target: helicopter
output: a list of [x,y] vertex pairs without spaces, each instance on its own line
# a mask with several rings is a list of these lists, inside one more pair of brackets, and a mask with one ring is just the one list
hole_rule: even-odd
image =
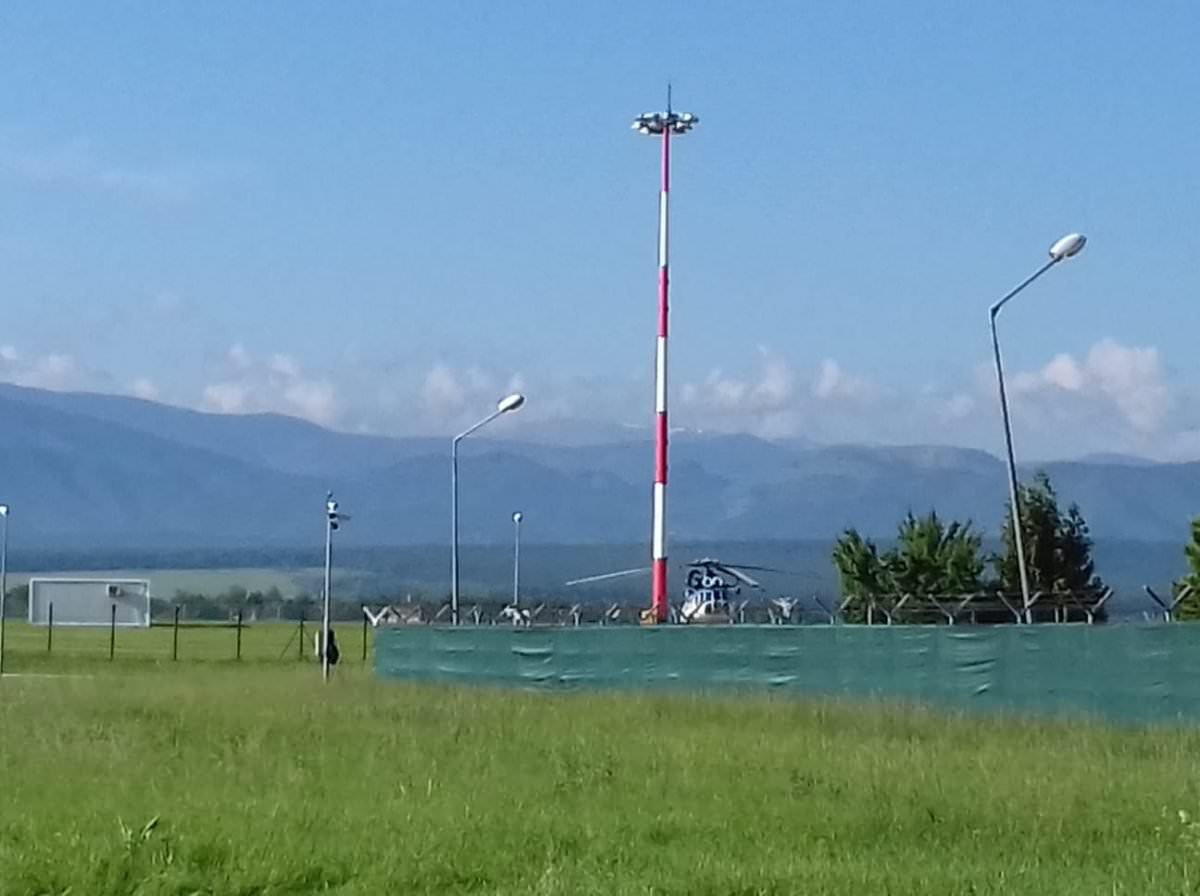
[[[736,610],[734,599],[740,596],[743,584],[753,590],[764,591],[762,585],[746,573],[751,572],[764,572],[790,574],[786,571],[758,565],[734,564],[707,557],[684,564],[681,568],[688,570],[680,607],[671,609],[675,621],[682,624],[728,624],[733,622]],[[592,583],[620,577],[650,573],[651,567],[641,567],[576,579],[566,582],[566,587]]]

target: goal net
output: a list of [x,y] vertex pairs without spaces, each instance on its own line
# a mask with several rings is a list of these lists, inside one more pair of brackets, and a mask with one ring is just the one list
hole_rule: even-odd
[[48,578],[31,578],[28,588],[28,620],[35,625],[74,626],[109,626],[115,618],[116,625],[126,627],[149,627],[151,614],[150,581],[119,579]]

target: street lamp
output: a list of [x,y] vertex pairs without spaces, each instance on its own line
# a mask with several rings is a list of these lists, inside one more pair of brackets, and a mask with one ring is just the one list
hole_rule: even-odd
[[513,606],[518,608],[519,604],[520,562],[520,526],[524,515],[519,511],[513,513],[512,518],[514,525],[514,563],[513,586]]
[[1026,623],[1031,622],[1031,601],[1021,522],[1019,492],[1010,418],[996,324],[998,314],[1005,304],[1055,265],[1080,253],[1086,244],[1086,236],[1074,232],[1061,238],[1049,248],[1049,260],[1030,276],[990,307],[989,315],[1002,416],[1005,434],[1013,532],[1022,596],[1022,604]]
[[499,400],[495,411],[453,438],[451,449],[451,489],[452,493],[451,516],[452,539],[451,574],[451,616],[453,625],[459,625],[459,596],[458,497],[458,445],[465,438],[502,415],[519,410],[525,404],[525,396],[519,393],[513,393]]
[[8,504],[0,504],[0,676],[3,676],[5,641],[5,628],[7,577],[8,528],[10,509]]
[[671,105],[671,90],[668,84],[666,112],[648,112],[637,117],[631,126],[641,135],[661,137],[661,184],[659,208],[658,247],[659,274],[658,279],[658,332],[656,346],[656,384],[655,473],[653,497],[652,544],[652,610],[657,621],[665,621],[668,615],[667,580],[666,503],[668,456],[667,395],[667,345],[669,306],[668,225],[668,206],[670,179],[670,139],[672,135],[681,136],[691,131],[700,121],[694,114],[673,112]]
[[333,492],[328,492],[326,502],[326,531],[324,581],[323,612],[321,643],[322,678],[327,681],[329,677],[330,665],[331,593],[332,547],[333,532],[337,530],[341,521],[350,519],[349,515],[340,512],[338,503],[333,497]]

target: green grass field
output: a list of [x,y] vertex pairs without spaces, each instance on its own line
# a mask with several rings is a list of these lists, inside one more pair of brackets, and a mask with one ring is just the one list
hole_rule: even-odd
[[[4,668],[6,672],[37,671],[49,668],[69,672],[74,665],[108,659],[110,652],[110,631],[108,627],[56,626],[51,633],[46,627],[6,620]],[[199,623],[179,626],[177,648],[173,627],[169,623],[148,628],[117,628],[112,652],[114,663],[133,660],[150,661],[171,661],[176,655],[179,662],[235,661],[239,654],[237,628],[230,624]],[[242,662],[296,662],[302,659],[313,661],[314,637],[321,623],[309,620],[305,623],[301,642],[298,622],[273,622],[246,624],[242,626],[240,654]],[[334,624],[335,637],[347,664],[362,664],[364,631],[361,623],[339,622]],[[365,631],[368,655],[373,643],[373,628]]]
[[1170,894],[1195,893],[1200,882],[1200,830],[1177,813],[1200,814],[1200,782],[1195,771],[1200,731],[1132,731],[959,719],[899,709],[730,698],[555,695],[416,687],[374,681],[361,667],[345,667],[324,687],[313,664],[119,663],[79,660],[71,668],[92,677],[11,677],[0,681],[0,895],[43,894],[346,894],[435,893],[544,894]]

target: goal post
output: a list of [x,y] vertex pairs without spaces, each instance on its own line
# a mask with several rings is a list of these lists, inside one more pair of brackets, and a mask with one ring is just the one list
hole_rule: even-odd
[[89,578],[35,578],[28,582],[28,622],[33,625],[46,626],[52,622],[54,626],[108,626],[112,624],[115,610],[115,624],[121,627],[149,627],[151,622],[151,590],[149,580]]

